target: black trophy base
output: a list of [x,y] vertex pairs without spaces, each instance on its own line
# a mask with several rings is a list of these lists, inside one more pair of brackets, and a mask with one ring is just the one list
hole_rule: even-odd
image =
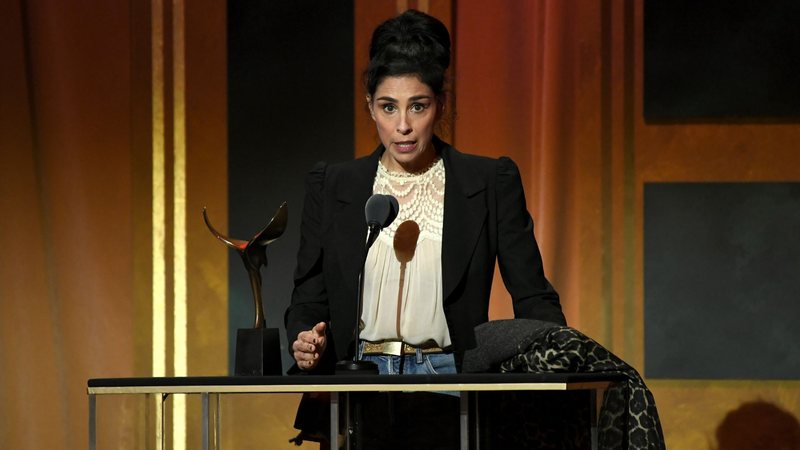
[[279,330],[275,328],[256,328],[252,329],[237,329],[237,336],[235,358],[235,376],[257,376],[282,375],[282,370]]
[[335,367],[335,373],[338,375],[378,375],[379,373],[378,367],[373,361],[364,361],[360,360],[356,361],[349,360],[345,360],[337,363]]

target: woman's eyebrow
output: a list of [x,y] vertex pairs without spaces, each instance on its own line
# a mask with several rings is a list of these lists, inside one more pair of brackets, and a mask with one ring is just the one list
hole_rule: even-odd
[[[416,101],[426,99],[430,99],[431,97],[432,96],[422,94],[424,95],[419,95],[410,97],[408,100],[414,102],[412,101]],[[394,98],[387,96],[383,96],[376,99],[377,101],[381,101],[398,102],[398,100]]]

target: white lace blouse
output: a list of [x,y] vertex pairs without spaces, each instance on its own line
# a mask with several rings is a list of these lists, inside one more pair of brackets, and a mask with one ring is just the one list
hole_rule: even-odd
[[445,176],[444,165],[440,157],[429,168],[420,174],[390,173],[380,162],[373,187],[373,194],[389,194],[396,197],[400,206],[398,216],[391,225],[382,231],[368,255],[364,280],[364,301],[362,314],[363,328],[361,338],[368,341],[400,340],[416,346],[432,340],[441,347],[451,346],[451,342],[443,307],[441,256]]

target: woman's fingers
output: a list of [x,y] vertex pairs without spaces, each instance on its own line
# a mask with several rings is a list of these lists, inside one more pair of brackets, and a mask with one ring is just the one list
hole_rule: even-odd
[[314,368],[317,364],[321,354],[324,350],[325,346],[325,322],[320,322],[310,330],[299,333],[297,338],[292,345],[293,355],[299,367],[304,370],[309,370]]
[[292,349],[296,352],[305,352],[314,353],[316,350],[316,346],[312,343],[298,339],[298,340],[294,341]]
[[298,363],[298,367],[299,367],[303,370],[310,370],[316,367],[317,363],[316,361],[299,361]]
[[303,361],[315,361],[319,359],[319,354],[315,353],[299,352],[294,352],[294,357],[298,362]]
[[315,327],[311,330],[315,333],[316,337],[324,337],[325,335],[326,324],[325,322],[321,322],[314,326]]

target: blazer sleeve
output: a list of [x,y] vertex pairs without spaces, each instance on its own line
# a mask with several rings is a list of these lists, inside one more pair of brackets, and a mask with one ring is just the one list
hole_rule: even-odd
[[512,298],[515,317],[541,320],[566,325],[566,320],[561,309],[558,294],[545,277],[541,255],[534,234],[534,223],[528,211],[520,175],[516,164],[509,158],[503,157],[498,160],[496,188],[497,215],[498,261],[503,281]]
[[322,237],[324,229],[324,190],[326,169],[327,165],[320,161],[309,173],[306,179],[306,190],[302,215],[300,244],[297,257],[297,264],[294,276],[294,287],[290,305],[284,314],[284,323],[286,327],[288,342],[292,343],[300,332],[311,329],[314,325],[322,321],[329,321],[329,307],[323,272],[323,246]]

